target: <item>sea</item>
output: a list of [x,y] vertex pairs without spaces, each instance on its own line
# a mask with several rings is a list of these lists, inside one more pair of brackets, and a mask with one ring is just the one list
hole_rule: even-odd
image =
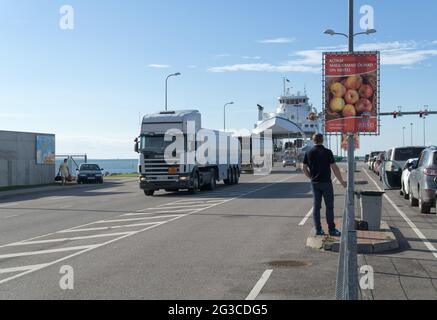
[[[88,159],[87,163],[91,164],[95,164],[99,165],[99,167],[104,169],[103,172],[105,174],[125,174],[138,173],[138,159],[107,159],[103,160],[95,159]],[[73,161],[69,168],[74,172],[77,168],[76,165],[79,166],[85,161],[82,159],[75,159],[75,164]],[[56,159],[56,173],[59,169],[59,165],[64,161],[61,159]]]

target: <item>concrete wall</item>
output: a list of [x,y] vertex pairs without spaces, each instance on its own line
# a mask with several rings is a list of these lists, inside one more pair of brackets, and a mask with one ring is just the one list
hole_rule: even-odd
[[0,187],[5,186],[32,185],[46,184],[54,181],[55,171],[55,165],[37,164],[36,157],[36,137],[44,134],[18,132],[0,131]]

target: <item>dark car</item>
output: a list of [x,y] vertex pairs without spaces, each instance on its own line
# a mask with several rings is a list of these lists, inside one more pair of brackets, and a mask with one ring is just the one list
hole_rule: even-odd
[[435,179],[437,176],[437,147],[433,146],[424,150],[420,156],[418,163],[413,169],[410,175],[409,181],[410,201],[411,206],[419,206],[422,213],[430,213],[431,208],[435,206],[436,198],[436,186]]
[[103,178],[102,169],[96,164],[82,164],[78,170],[77,171],[77,182],[78,184],[87,183],[103,183]]

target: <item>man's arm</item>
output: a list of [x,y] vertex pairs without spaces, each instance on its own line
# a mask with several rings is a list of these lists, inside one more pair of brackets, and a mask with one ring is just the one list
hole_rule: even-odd
[[305,175],[307,178],[311,179],[311,176],[310,171],[308,167],[308,165],[304,164],[303,165],[303,171]]
[[337,178],[344,188],[348,187],[347,186],[346,182],[344,181],[339,168],[337,165],[338,164],[333,163],[335,164],[331,164],[331,168],[336,178]]

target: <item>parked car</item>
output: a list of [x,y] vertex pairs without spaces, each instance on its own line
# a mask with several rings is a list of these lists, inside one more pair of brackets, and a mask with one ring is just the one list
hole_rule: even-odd
[[409,198],[409,179],[412,169],[417,166],[418,158],[414,158],[416,159],[409,159],[405,165],[402,172],[401,181],[401,188],[400,195],[404,197],[407,201]]
[[78,184],[87,183],[103,183],[103,176],[102,172],[104,169],[99,167],[97,164],[82,164],[78,170],[77,171],[77,182]]
[[379,154],[383,153],[383,151],[373,151],[375,152],[371,152],[369,156],[368,162],[369,170],[373,171],[373,165],[376,158]]
[[386,178],[387,187],[394,189],[401,189],[401,181],[402,171],[406,163],[410,159],[415,158],[419,158],[422,152],[426,147],[415,146],[417,147],[394,147],[387,151],[384,166],[382,171]]
[[370,160],[369,169],[370,170],[373,172],[374,170],[374,166],[378,158],[376,155],[375,157],[374,157]]
[[433,146],[424,150],[420,156],[416,165],[411,172],[409,182],[409,191],[410,195],[409,197],[411,206],[419,206],[421,213],[430,213],[431,208],[435,206],[436,198],[436,189],[435,179],[437,176],[437,147]]

